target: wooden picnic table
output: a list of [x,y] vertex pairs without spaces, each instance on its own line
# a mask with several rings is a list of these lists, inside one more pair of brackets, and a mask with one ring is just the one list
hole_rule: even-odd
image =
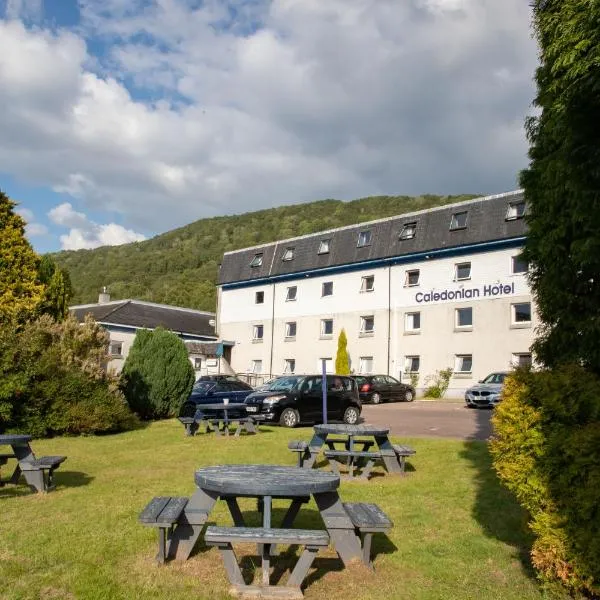
[[[17,464],[10,478],[4,481],[0,480],[0,488],[6,484],[17,484],[22,473],[32,491],[45,492],[53,488],[53,471],[67,458],[63,456],[45,456],[37,459],[29,444],[33,436],[25,434],[2,434],[0,438],[0,446],[10,446],[13,452],[0,454],[0,466],[4,465],[11,459],[16,459]],[[44,472],[49,474],[44,478]]]
[[244,416],[230,416],[230,411],[238,412],[245,411],[246,405],[243,403],[212,403],[198,405],[194,417],[180,417],[179,419],[185,427],[187,436],[193,436],[200,427],[204,424],[206,434],[213,430],[217,435],[221,435],[221,425],[223,428],[223,433],[228,437],[230,425],[236,424],[235,437],[239,437],[243,428],[248,433],[256,433],[256,428],[253,419],[244,414]]

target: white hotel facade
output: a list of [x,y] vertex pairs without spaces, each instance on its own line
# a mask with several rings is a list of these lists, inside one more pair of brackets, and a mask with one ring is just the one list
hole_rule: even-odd
[[345,329],[352,370],[356,373],[388,374],[405,381],[413,374],[419,374],[419,388],[424,388],[430,375],[449,367],[453,369],[448,395],[457,395],[492,371],[509,370],[512,365],[530,363],[536,315],[527,279],[527,265],[519,258],[526,232],[524,220],[525,204],[520,190],[356,225],[226,253],[219,272],[217,330],[221,339],[236,341],[231,354],[231,367],[238,373],[252,373],[264,378],[284,373],[319,373],[324,359],[329,372],[333,373],[339,333]]

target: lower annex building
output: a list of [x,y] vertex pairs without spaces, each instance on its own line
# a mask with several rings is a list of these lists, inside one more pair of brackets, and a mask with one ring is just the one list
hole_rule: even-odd
[[334,372],[338,337],[343,328],[349,341],[347,347],[353,373],[387,374],[406,381],[417,374],[420,389],[437,370],[453,368],[448,395],[457,395],[489,373],[531,363],[530,349],[536,324],[536,314],[527,278],[528,266],[520,256],[527,229],[523,218],[527,209],[521,190],[453,204],[225,253],[219,273],[217,317],[217,331],[221,339],[236,340],[231,355],[233,371],[252,374],[258,382],[279,374],[320,372],[323,360],[329,372]]

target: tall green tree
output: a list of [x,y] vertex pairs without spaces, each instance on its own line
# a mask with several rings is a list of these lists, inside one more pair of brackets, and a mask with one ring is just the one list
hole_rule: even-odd
[[533,4],[533,25],[540,49],[540,65],[536,72],[537,92],[535,104],[540,110],[538,115],[529,119],[527,124],[531,162],[520,178],[528,205],[529,231],[525,247],[525,257],[531,265],[530,277],[542,325],[534,349],[539,360],[552,368],[561,362],[575,361],[600,375],[600,2],[596,0],[536,0]]
[[16,204],[0,190],[0,322],[12,320],[23,321],[33,315],[38,309],[44,295],[44,287],[38,280],[38,269],[39,259],[24,235],[25,221],[14,211]]
[[154,330],[139,330],[122,369],[122,388],[132,410],[144,419],[162,418],[174,415],[184,401],[189,397],[194,381],[194,371],[188,356],[187,350],[183,342],[176,334],[161,328]]
[[59,268],[49,256],[46,255],[41,258],[38,270],[39,281],[45,286],[43,299],[40,306],[40,311],[45,314],[48,314],[57,320],[61,320],[67,315],[69,301],[72,295],[72,288],[69,274],[67,270]]
[[335,366],[336,370],[336,374],[345,375],[350,374],[349,355],[347,349],[347,337],[344,329],[342,329],[339,335],[338,340],[338,346],[337,350]]

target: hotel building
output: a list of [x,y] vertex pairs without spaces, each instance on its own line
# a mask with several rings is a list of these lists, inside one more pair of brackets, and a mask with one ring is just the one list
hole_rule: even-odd
[[527,279],[527,267],[520,255],[526,232],[523,192],[515,191],[312,234],[226,253],[220,267],[218,287],[217,329],[220,339],[235,340],[230,362],[234,372],[255,374],[258,380],[280,374],[320,372],[324,360],[329,373],[334,371],[338,337],[343,328],[346,332],[352,372],[387,374],[405,381],[418,374],[420,389],[437,370],[453,368],[448,395],[454,397],[491,372],[511,369],[511,365],[531,363],[530,347],[536,323],[536,315]]

